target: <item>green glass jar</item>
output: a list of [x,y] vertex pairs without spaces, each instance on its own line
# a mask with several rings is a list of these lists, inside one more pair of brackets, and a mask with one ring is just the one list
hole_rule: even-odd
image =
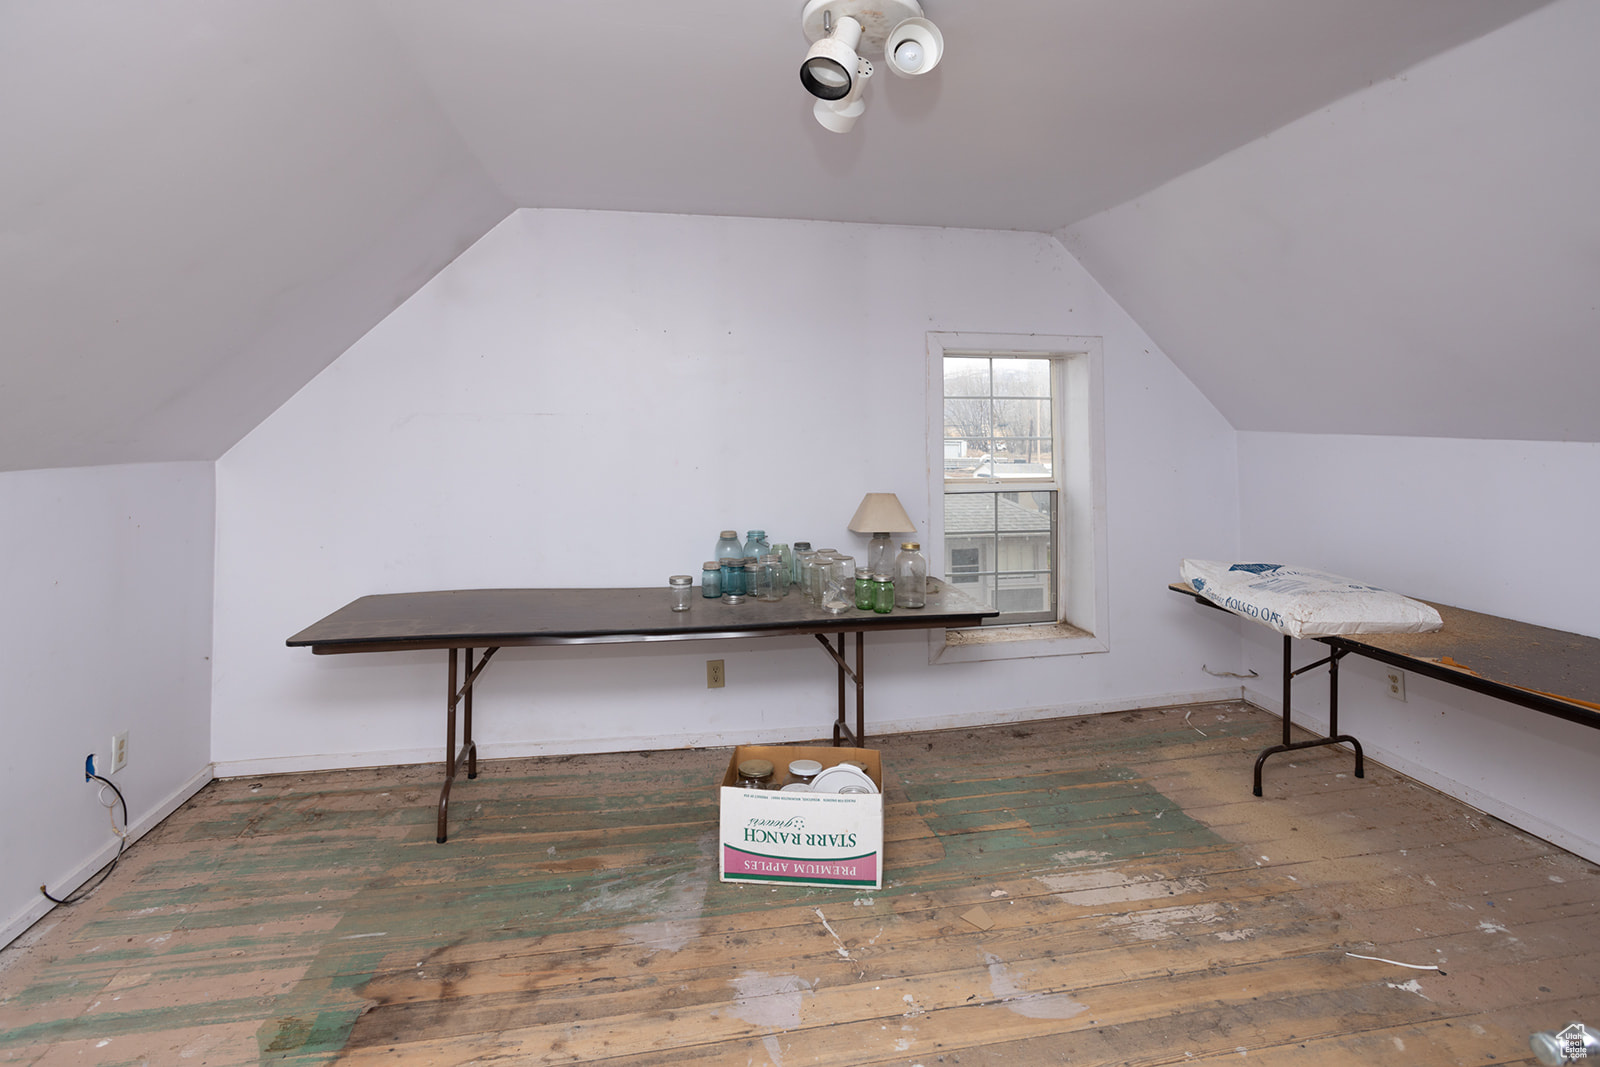
[[860,610],[869,611],[874,610],[874,593],[871,572],[866,568],[857,568],[855,572],[855,607]]
[[882,573],[875,573],[872,580],[873,588],[873,609],[875,613],[883,614],[892,613],[895,601],[893,580],[891,575]]

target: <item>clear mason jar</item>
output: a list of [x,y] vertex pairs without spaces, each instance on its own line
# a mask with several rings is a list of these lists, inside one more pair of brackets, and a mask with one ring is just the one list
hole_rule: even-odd
[[790,569],[790,584],[795,585],[801,585],[801,567],[804,556],[812,552],[811,542],[806,541],[798,541],[794,543],[792,551],[789,557]]
[[919,542],[904,542],[895,561],[894,579],[895,593],[895,606],[903,608],[923,608],[926,602],[927,562],[920,552]]
[[774,554],[768,554],[761,557],[760,562],[761,575],[758,595],[758,599],[765,601],[779,601],[787,594],[787,573],[780,557]]
[[689,575],[674,575],[669,578],[670,606],[673,612],[686,612],[690,610],[693,590],[693,578]]
[[753,599],[764,600],[770,599],[770,586],[767,582],[767,577],[765,569],[759,562],[747,559],[744,565],[745,594]]
[[735,787],[745,789],[775,789],[774,776],[774,766],[771,761],[760,759],[748,759],[738,763]]
[[822,579],[823,583],[822,597],[819,607],[831,614],[841,614],[853,608],[855,603],[855,562],[852,556],[837,554],[828,563]]

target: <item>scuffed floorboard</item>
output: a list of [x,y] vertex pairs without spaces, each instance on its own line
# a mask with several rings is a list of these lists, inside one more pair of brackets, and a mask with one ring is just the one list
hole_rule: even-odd
[[555,1064],[990,1065],[1257,1062],[1272,1064],[1529,1064],[1528,1033],[1600,1018],[1600,913],[1596,867],[1376,765],[1358,781],[1345,754],[1321,748],[1271,766],[1263,800],[1248,793],[1254,752],[1277,739],[1277,719],[1232,702],[878,739],[886,769],[886,888],[872,892],[719,883],[716,868],[717,779],[727,750],[654,752],[493,762],[454,788],[450,843],[433,843],[437,768],[408,767],[215,782],[131,850],[111,879],[85,903],[55,911],[0,957],[0,1062],[24,1064]]

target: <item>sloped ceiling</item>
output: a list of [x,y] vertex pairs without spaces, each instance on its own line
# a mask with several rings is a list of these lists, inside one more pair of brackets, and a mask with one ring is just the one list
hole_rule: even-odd
[[1548,7],[1482,40],[1420,64],[1400,78],[1352,96],[1154,190],[1063,230],[1058,236],[1240,430],[1600,442],[1600,63],[1600,5],[1581,0]]
[[[1131,282],[1171,257],[1164,241],[1144,242],[1130,226],[1127,254],[1115,250],[1122,225],[1108,212],[1327,106],[1542,7],[1543,0],[992,0],[979,4],[927,0],[950,48],[939,70],[919,80],[873,79],[867,113],[850,136],[821,130],[798,83],[800,4],[736,3],[697,10],[641,0],[347,0],[0,0],[0,470],[215,457],[515,207],[574,207],[1061,231],[1116,278],[1129,306],[1161,323],[1161,342],[1194,373],[1226,412],[1244,412],[1204,330],[1192,347],[1169,292]],[[1096,216],[1109,220],[1073,239],[1068,227]]]

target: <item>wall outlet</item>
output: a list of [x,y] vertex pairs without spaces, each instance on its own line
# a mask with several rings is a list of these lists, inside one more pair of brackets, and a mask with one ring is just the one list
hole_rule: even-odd
[[1389,669],[1385,675],[1388,694],[1391,698],[1402,702],[1406,700],[1405,689],[1405,673],[1398,669]]
[[725,686],[724,660],[707,660],[707,688],[720,688]]
[[110,752],[109,769],[112,774],[120,771],[126,766],[128,754],[128,731],[122,731],[113,735]]

